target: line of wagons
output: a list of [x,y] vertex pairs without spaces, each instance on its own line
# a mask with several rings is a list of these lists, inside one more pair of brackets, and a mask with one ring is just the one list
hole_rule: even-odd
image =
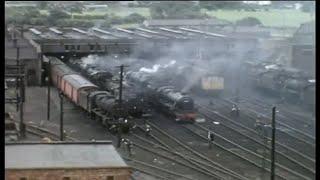
[[79,106],[87,112],[94,118],[100,118],[103,124],[108,127],[111,127],[112,125],[121,123],[121,127],[124,127],[123,132],[128,131],[131,125],[129,119],[137,116],[141,116],[142,112],[138,113],[137,109],[129,108],[127,107],[127,103],[124,101],[120,109],[118,99],[108,91],[102,91],[94,84],[70,68],[64,63],[60,60],[54,57],[48,57],[51,62],[50,70],[51,76],[51,82],[73,103],[78,106]]

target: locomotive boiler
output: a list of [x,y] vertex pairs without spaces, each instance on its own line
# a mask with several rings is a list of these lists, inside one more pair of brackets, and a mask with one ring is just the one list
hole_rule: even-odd
[[162,82],[156,77],[149,73],[143,72],[131,72],[127,73],[126,78],[129,81],[133,82],[133,84],[138,84],[137,89],[141,89],[141,92],[144,96],[147,101],[155,107],[165,113],[172,117],[178,122],[194,122],[196,119],[196,111],[195,111],[193,99],[187,95],[175,90],[173,86],[165,86],[166,82]]
[[[119,94],[119,83],[120,81],[118,76],[114,76],[113,73],[118,72],[114,70],[112,74],[111,70],[104,67],[102,67],[97,64],[85,64],[80,62],[76,60],[71,60],[70,63],[74,68],[80,70],[84,76],[91,80],[94,83],[102,90],[106,90],[107,91],[112,95],[117,97]],[[128,109],[127,110],[130,115],[134,117],[141,117],[144,112],[144,106],[145,108],[144,100],[135,94],[131,89],[126,86],[125,82],[123,82],[123,94],[122,92],[123,106]]]

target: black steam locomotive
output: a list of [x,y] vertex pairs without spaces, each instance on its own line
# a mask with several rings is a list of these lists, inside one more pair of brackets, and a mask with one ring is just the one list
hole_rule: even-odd
[[[85,64],[78,60],[70,60],[70,65],[76,70],[81,72],[81,74],[89,79],[95,84],[102,90],[107,90],[110,95],[118,97],[119,93],[119,83],[120,81],[118,76],[113,76],[114,73],[118,72],[118,71],[105,68],[100,66],[96,64],[89,64],[85,65]],[[125,104],[129,114],[134,117],[140,118],[144,112],[145,103],[143,99],[139,96],[137,96],[135,92],[132,92],[130,88],[127,87],[125,81],[124,83],[122,97],[124,104]]]
[[285,98],[293,100],[297,100],[303,103],[308,106],[314,106],[315,100],[315,80],[308,75],[308,74],[297,69],[285,67],[281,65],[274,64],[268,63],[261,63],[247,62],[245,66],[246,67],[245,71],[249,77],[249,81],[253,83],[254,87],[278,94]]
[[126,78],[128,81],[132,82],[132,84],[136,85],[138,84],[137,88],[141,89],[141,92],[144,96],[147,102],[148,102],[158,109],[172,117],[178,122],[190,122],[192,123],[196,121],[197,115],[196,111],[194,107],[194,103],[193,99],[189,96],[180,92],[175,90],[173,86],[164,86],[165,82],[161,82],[155,78],[155,77],[148,73],[143,72],[131,72],[127,73]]

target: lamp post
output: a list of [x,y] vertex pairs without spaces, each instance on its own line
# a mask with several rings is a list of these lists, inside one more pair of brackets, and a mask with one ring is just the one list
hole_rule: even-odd
[[274,180],[275,178],[275,132],[276,130],[275,123],[276,125],[275,120],[276,107],[273,107],[272,110],[272,142],[271,147],[272,145],[271,150],[271,180]]

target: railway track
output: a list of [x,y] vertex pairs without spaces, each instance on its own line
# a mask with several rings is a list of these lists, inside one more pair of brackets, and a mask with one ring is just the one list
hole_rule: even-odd
[[[270,158],[266,157],[271,153],[265,151],[265,144],[261,144],[256,141],[252,139],[249,139],[245,136],[239,135],[235,138],[235,133],[232,129],[228,128],[223,128],[223,126],[219,126],[219,128],[215,128],[215,132],[216,138],[215,142],[220,145],[228,149],[238,149],[234,152],[245,159],[249,160],[256,165],[264,169],[269,172],[269,168],[265,168],[271,166]],[[285,171],[285,174],[290,173],[297,177],[307,179],[304,174],[309,174],[312,178],[315,174],[314,170],[308,168],[301,164],[294,164],[296,163],[300,163],[292,159],[290,159],[294,162],[291,162],[286,159],[288,157],[282,157],[277,153],[276,155],[278,162],[284,162],[280,164],[276,162],[276,172],[280,173]],[[206,134],[210,129],[201,125],[197,125],[185,127],[194,133],[199,135],[206,141]],[[237,139],[236,143],[234,139]],[[223,135],[218,134],[223,134]]]
[[[280,125],[291,129],[296,133],[301,136],[305,136],[301,138],[306,138],[306,140],[311,142],[314,143],[315,141],[315,133],[314,124],[315,122],[307,117],[300,115],[296,113],[290,112],[282,108],[278,108],[279,112],[278,111],[277,116],[281,118],[281,122],[278,122],[279,124]],[[246,98],[242,101],[249,106],[255,106],[257,110],[261,111],[268,114],[271,113],[265,110],[269,110],[271,106],[273,105],[264,103],[256,99],[248,98]]]
[[224,179],[213,172],[207,169],[205,169],[198,165],[196,162],[189,159],[185,157],[181,154],[177,152],[172,151],[166,147],[162,145],[156,143],[157,139],[155,142],[148,140],[151,138],[154,140],[152,136],[148,137],[148,139],[144,138],[138,135],[134,134],[131,138],[133,142],[134,147],[138,149],[144,153],[144,158],[146,153],[147,153],[151,154],[149,156],[155,157],[161,159],[165,159],[169,161],[167,163],[163,163],[162,165],[168,167],[165,169],[174,169],[177,171],[182,171],[183,174],[188,175],[193,178],[202,179]]
[[[272,139],[261,136],[254,130],[247,127],[236,121],[208,108],[204,106],[199,105],[201,111],[208,120],[212,119],[217,120],[218,118],[220,122],[219,129],[215,128],[217,132],[223,133],[224,135],[229,133],[229,139],[234,139],[236,138],[239,143],[243,142],[244,143],[248,143],[247,141],[254,143],[264,149],[270,151],[270,146],[266,143],[261,142],[266,142]],[[289,163],[290,167],[296,171],[296,167],[302,171],[300,172],[306,171],[310,174],[314,174],[314,166],[315,162],[314,159],[308,157],[303,154],[296,151],[280,143],[276,143],[276,161],[281,162],[287,162],[283,164]],[[230,130],[239,135],[235,137],[230,137]],[[243,137],[243,141],[239,141],[240,137]],[[250,147],[251,145],[250,143],[249,146],[243,145],[245,147]],[[260,154],[264,154],[261,151]],[[257,150],[253,152],[257,152]]]
[[[52,139],[50,140],[59,141],[60,141],[60,135],[57,134],[45,128],[39,126],[28,124],[26,122],[26,131],[31,134],[38,136],[42,138],[46,138],[45,137]],[[78,140],[74,138],[69,136],[65,136],[66,140],[75,141],[77,141]],[[13,121],[18,124],[19,122],[17,121]]]
[[[282,119],[279,119],[277,124],[279,129],[280,128],[285,130],[278,130],[277,133],[278,134],[277,139],[280,143],[281,142],[292,149],[294,149],[314,159],[315,157],[315,147],[314,143],[310,142],[311,141],[309,138],[309,142],[307,139],[301,139],[301,137],[288,132],[289,131],[297,131],[295,128],[287,126],[283,126],[283,123],[279,122]],[[270,117],[267,116],[267,114],[264,114],[253,109],[251,108],[256,108],[251,106],[249,107],[238,106],[241,108],[241,114],[239,118],[240,122],[244,124],[246,126],[252,128],[250,129],[254,129],[254,124],[258,115],[260,115],[262,119],[263,120],[270,121]],[[225,103],[225,108],[222,108],[221,110],[229,109],[234,102],[233,102],[229,100],[220,100],[221,104]],[[229,113],[225,111],[224,110],[225,114],[229,114]],[[277,117],[278,119],[278,115],[276,115]]]
[[[206,174],[211,180],[212,178],[219,179],[246,179],[244,178],[240,178],[237,174],[229,175],[234,172],[231,172],[222,166],[216,163],[212,162],[207,162],[208,158],[192,150],[182,146],[186,146],[175,138],[171,139],[171,136],[160,130],[155,126],[153,125],[152,133],[148,139],[142,138],[134,134],[134,139],[143,139],[143,141],[147,141],[149,143],[144,147],[150,147],[150,144],[154,146],[155,142],[159,148],[158,153],[161,148],[161,153],[164,152],[166,157],[171,157],[179,159],[185,161],[184,165],[190,164],[191,168],[199,173]],[[150,142],[150,138],[151,138],[153,142]],[[203,179],[209,179],[208,178]]]
[[183,179],[190,180],[194,180],[182,174],[181,174],[158,167],[148,163],[140,161],[127,157],[121,157],[124,159],[128,162],[129,166],[131,163],[131,165],[134,170],[139,171],[152,176],[159,179],[170,180]]
[[[169,123],[162,121],[161,125],[158,124],[151,124],[153,128],[157,129],[157,130],[162,133],[155,136],[159,137],[165,135],[171,139],[175,139],[178,142],[179,146],[172,143],[171,147],[175,148],[180,152],[184,154],[189,157],[192,157],[193,154],[200,154],[203,162],[204,159],[206,163],[212,163],[217,164],[221,167],[228,172],[235,174],[244,179],[254,179],[260,177],[263,179],[268,179],[269,175],[265,173],[261,174],[262,168],[254,164],[254,163],[247,159],[234,153],[228,149],[220,146],[215,146],[212,150],[208,150],[208,146],[207,141],[195,134],[184,128],[175,129],[174,136],[176,137],[172,137],[171,132],[161,130],[164,129],[168,129],[168,128],[161,126]],[[285,177],[277,176],[277,179],[286,179]],[[193,144],[189,141],[195,141],[199,143]],[[197,152],[193,153],[190,153],[191,150]],[[186,146],[183,150],[181,146]],[[197,159],[200,157],[196,157],[193,159]],[[264,169],[263,170],[264,172],[268,172]],[[228,169],[224,168],[228,166]]]

